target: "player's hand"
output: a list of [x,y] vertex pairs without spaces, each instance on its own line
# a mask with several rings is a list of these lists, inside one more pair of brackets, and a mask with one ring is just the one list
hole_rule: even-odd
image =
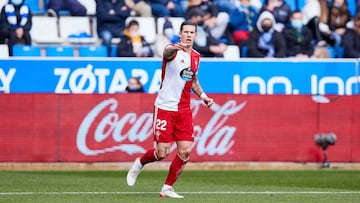
[[213,103],[214,103],[214,99],[207,97],[203,99],[204,102],[206,106],[210,108]]

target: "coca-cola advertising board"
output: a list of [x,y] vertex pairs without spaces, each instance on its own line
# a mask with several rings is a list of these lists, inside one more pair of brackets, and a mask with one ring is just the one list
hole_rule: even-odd
[[[315,134],[330,133],[336,135],[336,143],[328,147],[328,153],[330,161],[345,162],[360,162],[360,96],[321,96],[315,97],[307,95],[253,95],[209,94],[217,102],[209,109],[194,95],[191,101],[191,107],[194,119],[194,134],[195,138],[191,160],[195,162],[206,161],[273,161],[318,162],[323,160],[322,149],[315,144],[314,138]],[[7,162],[128,162],[144,153],[149,148],[153,147],[152,125],[155,94],[143,94],[139,93],[127,94],[0,94],[0,161]],[[175,146],[170,149],[174,152]]]

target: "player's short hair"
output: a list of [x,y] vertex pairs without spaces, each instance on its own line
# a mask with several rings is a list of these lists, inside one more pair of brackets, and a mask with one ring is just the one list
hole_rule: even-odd
[[187,20],[183,22],[182,22],[180,26],[180,33],[182,31],[184,26],[187,25],[191,25],[195,27],[195,32],[197,29],[197,24],[191,21],[191,20]]

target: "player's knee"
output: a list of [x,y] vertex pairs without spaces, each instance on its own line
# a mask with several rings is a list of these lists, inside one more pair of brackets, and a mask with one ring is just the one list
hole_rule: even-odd
[[190,147],[189,149],[182,149],[178,151],[179,155],[181,158],[181,159],[186,160],[188,160],[190,156],[191,152],[191,151]]
[[156,152],[157,159],[160,160],[161,160],[167,157],[169,152],[167,151],[169,150],[163,149],[158,149]]

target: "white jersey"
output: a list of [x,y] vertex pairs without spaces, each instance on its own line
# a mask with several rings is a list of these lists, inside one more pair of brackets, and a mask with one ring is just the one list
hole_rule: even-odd
[[[162,68],[161,83],[159,92],[155,101],[155,106],[161,109],[171,111],[177,111],[181,110],[190,109],[190,93],[194,76],[197,74],[199,63],[200,58],[200,54],[196,51],[192,49],[191,55],[184,50],[178,50],[172,60],[167,61],[163,59]],[[174,45],[167,45],[170,46],[176,46]]]

